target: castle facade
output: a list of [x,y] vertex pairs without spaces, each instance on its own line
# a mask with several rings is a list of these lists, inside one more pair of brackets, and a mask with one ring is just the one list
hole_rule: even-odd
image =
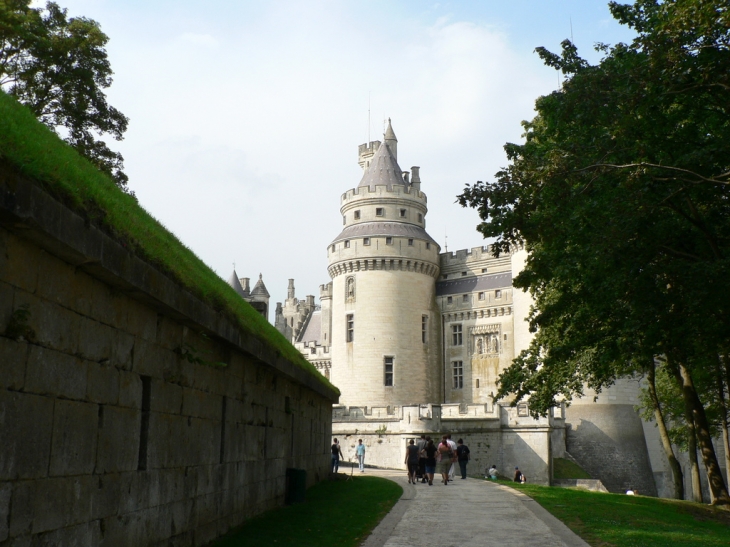
[[333,408],[333,434],[340,439],[345,457],[353,457],[357,439],[362,438],[367,448],[367,463],[394,468],[402,467],[407,441],[424,433],[435,437],[449,431],[455,440],[461,437],[471,450],[470,472],[478,473],[494,463],[506,477],[517,464],[533,483],[552,484],[554,458],[573,459],[612,492],[633,489],[649,495],[668,495],[671,491],[671,475],[654,426],[642,421],[636,411],[641,380],[622,380],[600,394],[591,394],[538,420],[530,417],[525,403],[512,407],[509,400],[494,402],[498,376],[531,340],[526,320],[531,303],[529,295],[512,287],[512,280],[523,267],[527,255],[521,248],[495,259],[487,246],[445,253],[426,230],[427,204],[418,165],[403,172],[398,163],[398,142],[389,120],[383,140],[359,145],[358,161],[364,172],[358,185],[340,195],[341,230],[327,246],[329,282],[320,286],[320,305],[311,294],[303,300],[296,299],[294,280],[290,278],[286,302],[276,304],[275,325],[341,391],[340,404]]

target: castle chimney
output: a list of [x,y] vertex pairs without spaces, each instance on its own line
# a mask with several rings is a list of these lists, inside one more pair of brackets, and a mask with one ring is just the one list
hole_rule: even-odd
[[421,182],[420,177],[420,172],[419,174],[420,167],[418,166],[413,166],[411,167],[412,179],[411,179],[413,183],[419,183]]
[[288,280],[288,284],[287,299],[291,300],[295,298],[295,294],[294,279],[290,279]]
[[244,292],[247,296],[250,292],[250,278],[244,277],[245,278],[240,278],[240,281]]
[[307,306],[312,307],[314,307],[315,303],[315,299],[314,295],[307,295],[306,298],[306,302]]

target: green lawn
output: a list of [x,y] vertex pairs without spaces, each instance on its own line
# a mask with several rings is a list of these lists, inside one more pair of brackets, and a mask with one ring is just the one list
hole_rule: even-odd
[[561,458],[553,458],[553,479],[591,479],[592,477],[581,467],[577,464],[569,460]]
[[541,486],[528,484],[522,485],[506,481],[499,481],[523,492],[534,499],[591,545],[597,547],[725,547],[730,546],[730,512],[706,505],[689,502],[639,496],[588,492],[583,490]]
[[324,546],[355,547],[361,543],[393,506],[403,493],[402,487],[389,480],[376,477],[356,477],[349,481],[323,481],[306,491],[306,502],[273,510],[251,520],[214,544],[213,547],[234,547],[254,545],[263,545],[281,547],[320,547]]

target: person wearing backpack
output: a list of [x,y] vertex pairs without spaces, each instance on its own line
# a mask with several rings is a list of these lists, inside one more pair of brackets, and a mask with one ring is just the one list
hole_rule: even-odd
[[461,473],[461,479],[466,479],[467,477],[466,468],[467,470],[467,464],[470,458],[470,452],[468,447],[463,443],[463,439],[458,439],[456,452],[457,458]]

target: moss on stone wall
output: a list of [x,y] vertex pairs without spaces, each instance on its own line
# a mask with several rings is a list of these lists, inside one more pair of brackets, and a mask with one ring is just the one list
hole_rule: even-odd
[[[136,255],[150,264],[237,325],[246,333],[257,338],[280,355],[318,378],[321,382],[339,393],[284,337],[174,235],[140,205],[134,197],[123,192],[114,183],[33,116],[28,110],[7,94],[0,92],[0,161],[13,172],[30,179],[82,217],[114,238]],[[6,195],[14,193],[11,186],[1,190]]]

